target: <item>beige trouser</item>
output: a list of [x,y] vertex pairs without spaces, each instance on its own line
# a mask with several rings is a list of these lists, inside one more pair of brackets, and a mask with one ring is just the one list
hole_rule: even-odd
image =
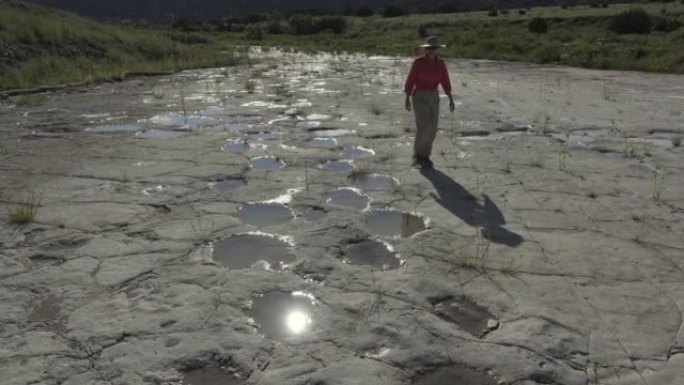
[[429,157],[432,152],[432,148],[437,132],[439,113],[439,107],[440,103],[438,90],[433,91],[415,91],[412,97],[412,102],[415,115],[416,125],[417,130],[414,145],[414,155],[421,157]]

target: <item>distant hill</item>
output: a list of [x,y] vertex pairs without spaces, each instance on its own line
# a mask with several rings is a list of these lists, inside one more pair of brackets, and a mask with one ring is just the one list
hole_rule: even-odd
[[52,6],[103,19],[141,19],[160,20],[170,16],[192,19],[216,19],[225,17],[252,14],[283,14],[298,10],[317,9],[332,12],[340,12],[347,8],[368,7],[379,11],[389,5],[395,5],[412,12],[425,12],[441,10],[478,10],[492,8],[513,8],[549,5],[600,3],[613,3],[619,1],[609,0],[401,0],[397,1],[385,0],[211,0],[49,0],[25,0],[38,4]]

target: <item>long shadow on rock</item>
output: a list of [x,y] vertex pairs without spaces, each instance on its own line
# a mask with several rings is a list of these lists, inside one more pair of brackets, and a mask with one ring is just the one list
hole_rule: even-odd
[[483,194],[484,201],[482,205],[473,195],[447,175],[437,169],[420,169],[421,174],[433,184],[438,194],[431,194],[436,202],[470,226],[480,228],[483,236],[493,242],[513,247],[519,246],[524,240],[520,235],[502,227],[506,222],[502,212],[488,196]]

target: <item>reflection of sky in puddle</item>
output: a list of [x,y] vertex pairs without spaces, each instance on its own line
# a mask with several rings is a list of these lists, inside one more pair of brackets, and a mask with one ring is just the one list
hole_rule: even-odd
[[276,203],[249,203],[241,206],[237,216],[246,224],[247,224],[259,227],[281,225],[289,222],[295,217],[289,208],[282,204]]
[[149,122],[154,124],[166,126],[195,126],[210,122],[211,121],[209,118],[196,115],[191,115],[185,116],[181,113],[169,113],[167,114],[162,114],[154,116],[149,119]]
[[189,135],[191,131],[173,130],[156,130],[152,130],[140,131],[135,134],[136,137],[140,139],[167,139],[176,138]]
[[367,196],[363,194],[357,189],[346,187],[325,194],[326,204],[350,207],[357,209],[364,210],[368,208],[371,199]]
[[395,237],[399,236],[407,238],[426,229],[426,225],[423,219],[415,215],[398,211],[380,210],[376,210],[368,212],[365,223],[367,229],[373,233],[382,236],[386,236]]
[[282,135],[281,133],[277,132],[270,132],[267,131],[263,132],[252,132],[248,133],[248,135],[251,139],[256,140],[272,140],[279,139]]
[[375,267],[384,271],[400,267],[402,263],[398,255],[394,253],[388,245],[375,241],[366,240],[360,243],[352,245],[345,251],[343,260],[346,263],[357,265],[365,265]]
[[313,121],[324,120],[328,120],[332,118],[330,115],[314,113],[315,114],[308,115],[306,118],[306,120]]
[[310,141],[309,142],[310,145],[314,147],[327,148],[333,148],[337,146],[338,144],[337,139],[333,138],[315,138]]
[[281,169],[285,167],[285,164],[279,159],[273,157],[267,156],[263,156],[257,157],[251,159],[250,163],[252,168],[258,170],[272,171],[276,171]]
[[90,132],[99,133],[106,133],[129,132],[135,132],[140,130],[140,125],[136,124],[115,124],[111,125],[105,125],[87,128],[86,131]]
[[279,271],[284,269],[297,259],[290,251],[290,245],[275,237],[265,234],[239,234],[228,237],[213,244],[212,256],[215,261],[231,269],[245,269],[253,267],[259,267],[269,270]]
[[358,159],[371,157],[375,155],[375,151],[371,149],[366,148],[359,146],[355,147],[350,147],[344,148],[341,154],[342,158],[354,159]]
[[351,160],[340,160],[338,161],[328,161],[324,163],[319,165],[320,168],[326,171],[337,172],[350,172],[353,168],[353,164]]
[[291,293],[276,291],[271,291],[255,298],[252,302],[251,307],[248,313],[258,327],[259,332],[267,337],[275,339],[287,339],[310,332],[314,325],[314,311],[317,305],[315,297],[309,294],[301,292],[295,292]]
[[356,133],[356,131],[347,129],[331,128],[313,128],[306,130],[313,133],[314,133],[318,136],[325,137],[338,137],[347,135],[351,135]]
[[162,194],[163,192],[167,190],[167,188],[161,185],[160,185],[150,188],[146,188],[142,190],[143,194],[147,196]]

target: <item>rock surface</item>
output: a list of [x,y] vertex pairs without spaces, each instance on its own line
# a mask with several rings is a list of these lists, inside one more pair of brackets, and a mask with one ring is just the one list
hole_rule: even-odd
[[[43,106],[21,107],[8,100],[0,103],[0,199],[12,209],[34,191],[41,199],[35,222],[23,226],[9,225],[9,211],[0,210],[0,377],[6,385],[184,384],[196,378],[229,373],[235,381],[253,384],[440,384],[455,376],[469,384],[599,384],[678,385],[684,376],[684,174],[681,107],[684,82],[682,76],[598,71],[477,61],[449,62],[459,104],[452,116],[443,105],[432,171],[411,168],[413,117],[403,109],[402,85],[409,59],[252,50],[252,55],[265,60],[254,66],[182,72],[172,77],[134,80],[51,94]],[[262,263],[234,270],[212,258],[212,244],[240,234],[270,237],[287,246],[295,260],[277,272]],[[250,309],[257,299],[271,291],[310,299],[312,305],[272,315],[271,325],[284,322],[283,334],[265,336]],[[373,241],[384,245],[401,260],[402,266],[390,269],[343,261],[351,246]],[[373,209],[410,213],[424,220],[426,229],[419,231],[369,231],[366,221]],[[280,205],[287,214],[283,220],[254,221],[244,210],[252,202]],[[337,204],[328,200],[343,187],[363,201]],[[260,156],[276,160],[277,167],[253,167]],[[350,164],[353,170],[327,171],[321,164]],[[226,143],[246,143],[237,151],[225,151]],[[253,94],[244,90],[247,79],[257,83]],[[219,189],[217,181],[242,181]],[[149,134],[136,135],[129,126]]]

